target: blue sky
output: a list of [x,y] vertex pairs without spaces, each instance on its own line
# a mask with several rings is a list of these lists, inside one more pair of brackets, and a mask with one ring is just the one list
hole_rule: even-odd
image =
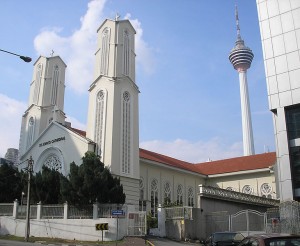
[[52,50],[64,60],[67,66],[65,101],[65,112],[72,126],[85,130],[88,104],[88,88],[92,80],[94,65],[94,53],[96,49],[96,30],[105,18],[113,19],[118,12],[122,19],[130,19],[137,32],[136,39],[137,66],[136,73],[136,82],[141,92],[139,97],[140,123],[140,147],[191,162],[202,162],[208,159],[216,160],[243,155],[240,99],[238,75],[228,60],[228,55],[236,40],[236,33],[234,7],[237,1],[239,12],[241,34],[247,46],[251,48],[255,56],[248,74],[248,80],[255,148],[256,153],[262,153],[267,149],[274,152],[274,140],[272,116],[269,111],[257,12],[255,1],[243,0],[236,1],[230,0],[151,0],[92,0],[64,0],[40,1],[2,0],[0,14],[1,35],[0,48],[34,58],[32,62],[28,64],[16,57],[0,52],[0,157],[4,156],[8,147],[18,148],[22,115],[28,106],[29,86],[32,79],[34,61],[41,55],[50,56]]

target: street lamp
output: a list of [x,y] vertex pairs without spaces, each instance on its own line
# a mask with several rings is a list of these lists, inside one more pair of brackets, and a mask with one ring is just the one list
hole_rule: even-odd
[[30,57],[24,56],[19,55],[5,50],[0,49],[0,51],[14,55],[20,57],[20,59],[24,60],[23,61],[28,63],[32,61],[32,59]]
[[21,206],[23,206],[23,198],[25,194],[25,192],[22,192],[21,195]]

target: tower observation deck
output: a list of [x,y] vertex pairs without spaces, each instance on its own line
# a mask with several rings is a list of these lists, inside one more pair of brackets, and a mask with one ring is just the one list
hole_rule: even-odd
[[244,155],[246,156],[255,154],[254,147],[252,127],[249,97],[248,93],[247,76],[247,69],[249,69],[254,56],[251,49],[245,46],[244,41],[241,37],[240,32],[239,21],[238,16],[237,5],[235,8],[235,12],[237,31],[237,39],[235,43],[235,47],[231,51],[229,55],[229,59],[233,66],[239,73],[240,90],[241,102],[242,122],[243,132],[243,143]]

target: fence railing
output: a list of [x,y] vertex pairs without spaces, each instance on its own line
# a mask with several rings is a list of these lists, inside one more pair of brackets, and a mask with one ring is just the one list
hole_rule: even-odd
[[74,206],[70,206],[68,212],[68,219],[92,219],[93,217],[93,205],[89,205],[81,208],[78,208]]
[[60,219],[64,218],[64,205],[62,204],[58,204],[54,205],[43,205],[42,207],[41,214],[41,218],[44,219]]
[[166,220],[183,219],[192,219],[192,207],[182,206],[184,207],[173,207],[165,208]]
[[270,233],[283,233],[296,234],[300,234],[300,203],[296,201],[287,201],[280,203],[279,207],[268,209],[267,212],[267,232]]
[[14,203],[4,203],[0,204],[0,216],[13,216],[13,211]]
[[[81,207],[77,207],[68,205],[67,203],[63,204],[49,205],[42,205],[40,202],[36,205],[30,205],[30,219],[86,219],[109,218],[113,217],[112,210],[123,210],[127,215],[127,206],[118,204],[93,204]],[[26,205],[19,205],[17,199],[14,203],[8,204],[0,204],[0,216],[12,216],[19,219],[26,219],[27,207]]]

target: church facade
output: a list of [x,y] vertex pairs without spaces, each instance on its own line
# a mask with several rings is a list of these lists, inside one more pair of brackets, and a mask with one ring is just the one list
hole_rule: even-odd
[[129,20],[105,20],[97,31],[98,35],[94,78],[89,88],[89,104],[86,131],[73,128],[66,120],[64,109],[65,73],[67,66],[59,56],[49,57],[39,57],[34,65],[33,77],[30,85],[29,104],[22,118],[22,122],[19,147],[20,169],[27,166],[26,160],[32,156],[34,163],[34,172],[40,171],[44,165],[58,170],[65,175],[69,173],[70,163],[74,162],[79,166],[82,162],[82,158],[87,151],[94,151],[105,165],[109,167],[112,174],[120,178],[126,197],[126,203],[135,205],[137,209],[151,211],[155,217],[158,204],[165,204],[174,203],[189,206],[198,207],[196,196],[200,185],[214,186],[224,189],[271,198],[276,198],[276,189],[273,169],[276,159],[275,152],[204,163],[190,163],[139,148],[139,116],[138,112],[139,88],[135,81],[135,31]]

